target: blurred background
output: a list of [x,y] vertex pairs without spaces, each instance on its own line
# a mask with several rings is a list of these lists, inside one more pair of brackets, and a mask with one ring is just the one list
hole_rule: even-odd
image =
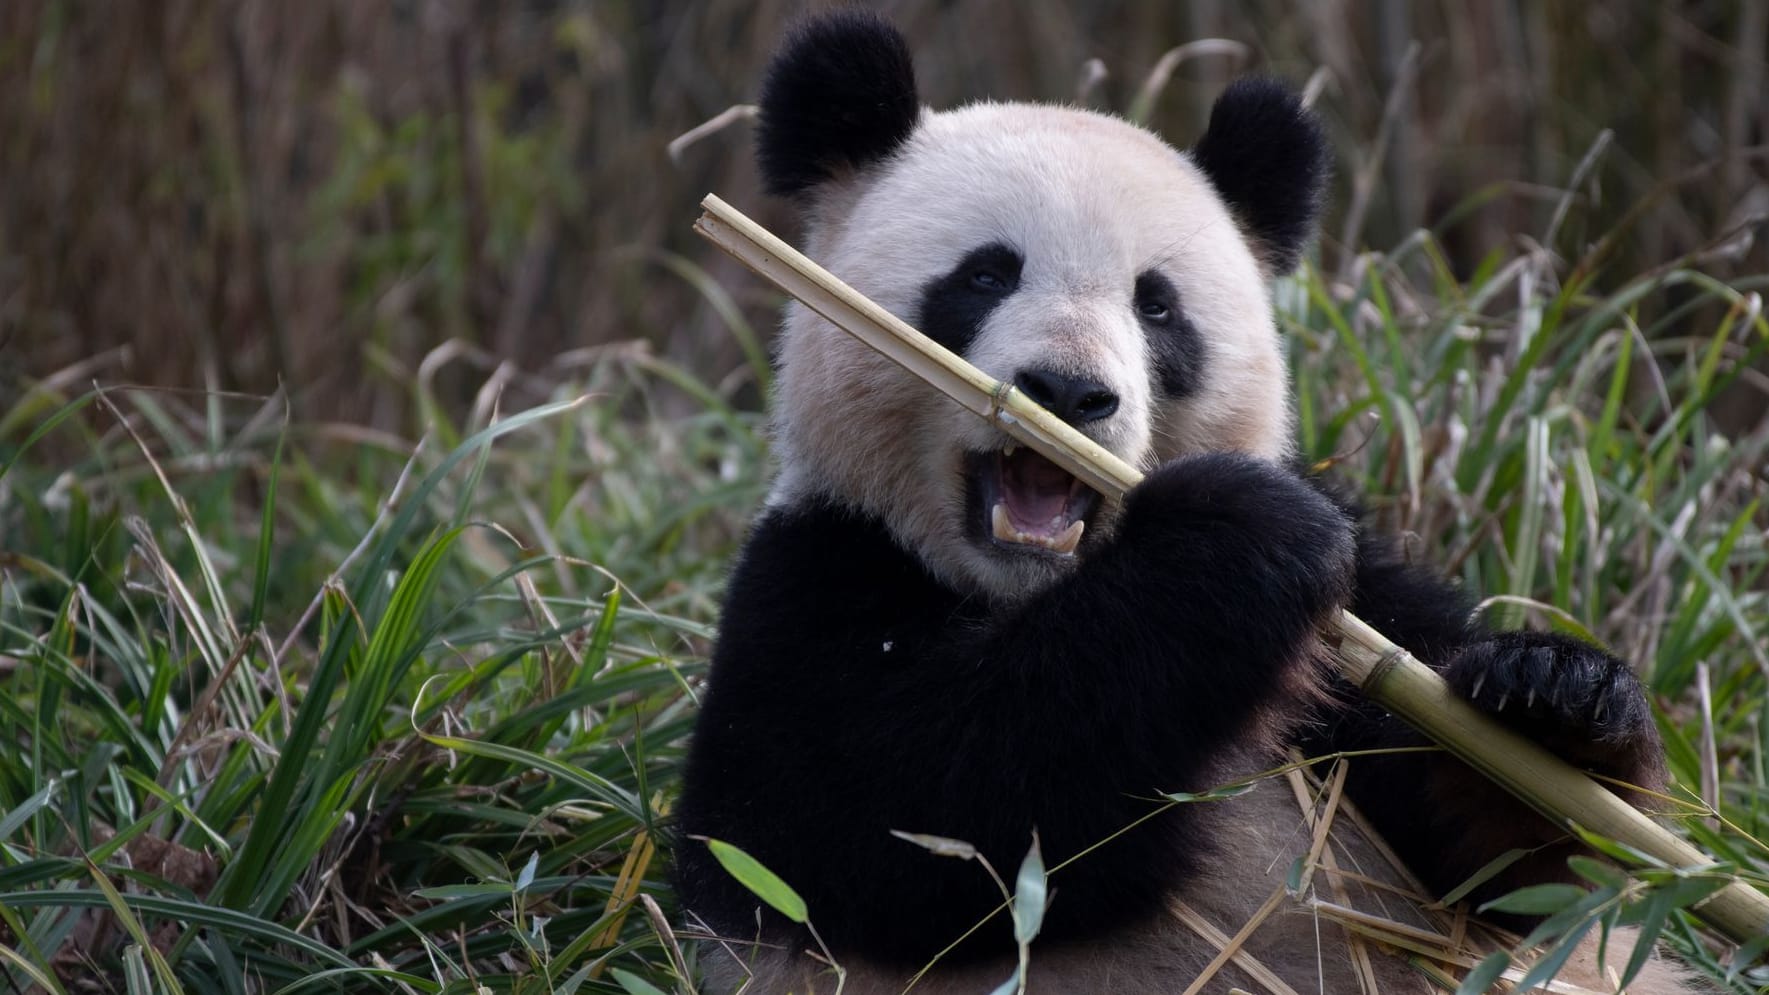
[[[727,288],[758,329],[771,329],[777,299],[690,234],[698,198],[712,190],[790,236],[792,219],[758,193],[749,159],[750,124],[740,117],[669,155],[671,140],[755,95],[760,70],[786,21],[809,5],[791,2],[468,2],[460,0],[167,0],[12,0],[0,5],[0,411],[25,383],[52,377],[269,394],[285,384],[297,418],[341,419],[393,430],[412,427],[411,381],[423,376],[444,404],[467,404],[501,363],[507,406],[539,400],[561,355],[635,340],[711,383],[742,366],[743,350],[705,277]],[[1226,78],[1253,70],[1311,85],[1341,153],[1321,264],[1330,273],[1362,246],[1391,247],[1419,227],[1433,228],[1460,275],[1496,251],[1530,250],[1572,186],[1581,203],[1551,249],[1576,260],[1603,233],[1601,262],[1634,273],[1693,255],[1717,279],[1769,270],[1760,221],[1769,211],[1769,3],[1764,0],[1410,2],[1406,0],[965,3],[904,1],[880,5],[907,31],[919,59],[924,99],[938,107],[981,97],[1076,101],[1121,111],[1135,107],[1177,145],[1190,141]],[[1137,95],[1166,50],[1205,37],[1241,43],[1182,61],[1152,106]],[[1754,423],[1764,395],[1754,388],[1727,399],[1736,419]]]

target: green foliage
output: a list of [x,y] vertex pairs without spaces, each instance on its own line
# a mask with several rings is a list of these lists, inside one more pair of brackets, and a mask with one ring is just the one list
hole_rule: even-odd
[[808,917],[808,909],[802,897],[774,873],[741,849],[722,840],[710,839],[705,843],[722,868],[746,888],[792,922],[804,924]]
[[[1564,271],[1547,257],[1522,257],[1459,282],[1429,236],[1389,255],[1366,255],[1347,284],[1306,274],[1279,297],[1293,338],[1304,451],[1365,481],[1385,522],[1407,536],[1423,560],[1449,563],[1497,625],[1548,627],[1605,642],[1634,664],[1656,694],[1672,770],[1682,789],[1674,809],[1684,832],[1722,862],[1689,881],[1600,839],[1589,841],[1633,869],[1628,875],[1591,861],[1573,868],[1595,888],[1547,884],[1508,896],[1491,907],[1549,917],[1532,941],[1548,944],[1524,973],[1530,983],[1553,974],[1583,934],[1623,923],[1638,925],[1743,992],[1761,992],[1769,978],[1748,974],[1751,952],[1723,963],[1693,941],[1686,912],[1725,879],[1769,884],[1769,795],[1765,776],[1769,722],[1769,596],[1766,592],[1765,423],[1723,425],[1713,405],[1769,353],[1761,296],[1769,279],[1756,277],[1724,283],[1675,265],[1601,287],[1587,258]],[[1482,992],[1510,961],[1498,957],[1482,964],[1462,990]],[[1704,768],[1724,819],[1701,818]],[[1506,854],[1475,877],[1496,873],[1515,855]],[[1713,688],[1705,706],[1696,686],[1700,678]],[[1642,313],[1666,315],[1642,327]]]
[[[1674,911],[1694,907],[1735,878],[1727,867],[1669,868],[1657,863],[1629,875],[1614,867],[1588,858],[1571,858],[1572,868],[1592,886],[1545,884],[1523,888],[1481,906],[1481,911],[1499,911],[1541,918],[1538,926],[1523,940],[1523,946],[1540,948],[1534,958],[1521,971],[1520,990],[1552,981],[1581,942],[1594,928],[1600,931],[1603,947],[1608,951],[1611,932],[1620,925],[1638,928],[1640,939],[1623,964],[1611,963],[1622,988],[1634,981],[1646,963],[1655,942],[1664,937]],[[1464,982],[1456,995],[1475,995],[1486,990],[1513,959],[1502,952],[1486,959]]]
[[[1532,612],[1554,626],[1608,638],[1637,660],[1661,692],[1688,687],[1695,663],[1721,653],[1720,667],[1765,661],[1760,577],[1768,561],[1761,538],[1763,515],[1754,478],[1769,439],[1762,431],[1722,433],[1706,413],[1715,398],[1769,351],[1769,332],[1760,311],[1761,278],[1724,286],[1679,269],[1640,277],[1605,298],[1580,285],[1549,292],[1555,273],[1514,266],[1401,319],[1383,309],[1382,300],[1427,300],[1417,274],[1451,280],[1427,241],[1415,254],[1370,258],[1358,284],[1332,292],[1313,279],[1293,312],[1306,451],[1362,473],[1378,493],[1393,493],[1389,517],[1402,529],[1420,535],[1422,549],[1451,549],[1470,588],[1490,595],[1502,620],[1519,621]],[[1641,298],[1679,286],[1692,294],[1684,327],[1705,313],[1712,323],[1672,340],[1663,328],[1640,330],[1630,319]],[[1667,586],[1674,593],[1664,612],[1635,615],[1644,597]],[[1342,380],[1326,357],[1348,351],[1361,376]],[[1375,338],[1399,342],[1381,363],[1373,361],[1364,343]],[[1532,294],[1518,312],[1492,306],[1506,292]],[[1652,335],[1658,357],[1634,354],[1640,335]]]
[[[54,991],[74,978],[103,977],[123,989],[159,992],[445,990],[470,982],[501,991],[643,991],[645,983],[673,987],[682,955],[627,906],[667,897],[664,862],[649,857],[692,713],[685,682],[699,671],[724,563],[758,494],[763,461],[754,417],[724,408],[682,418],[622,416],[657,399],[676,404],[679,370],[612,357],[588,373],[602,396],[586,402],[583,382],[558,385],[559,402],[483,424],[451,427],[460,444],[438,454],[428,441],[339,447],[308,426],[281,424],[279,402],[235,411],[135,389],[104,390],[21,420],[0,503],[0,769],[0,974]],[[32,433],[83,428],[81,408],[120,426],[71,467],[34,460]],[[617,895],[616,869],[642,851],[635,890]]]

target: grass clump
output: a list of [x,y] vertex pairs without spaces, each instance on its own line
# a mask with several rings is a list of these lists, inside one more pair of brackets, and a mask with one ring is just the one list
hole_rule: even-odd
[[1717,421],[1712,407],[1723,394],[1750,394],[1763,411],[1762,359],[1769,350],[1769,329],[1762,312],[1763,276],[1722,282],[1681,261],[1624,279],[1602,272],[1601,245],[1568,264],[1545,251],[1487,261],[1469,279],[1456,279],[1431,235],[1422,233],[1392,253],[1363,255],[1340,282],[1306,273],[1280,296],[1291,333],[1305,451],[1365,481],[1386,523],[1404,534],[1421,560],[1447,563],[1498,625],[1555,629],[1603,642],[1632,663],[1653,694],[1679,795],[1671,807],[1676,827],[1717,860],[1682,876],[1602,839],[1592,844],[1640,869],[1632,884],[1585,876],[1592,889],[1571,888],[1550,913],[1558,928],[1534,940],[1571,939],[1601,925],[1643,921],[1731,991],[1769,991],[1764,941],[1737,949],[1705,942],[1682,914],[1726,880],[1769,886],[1769,660],[1765,659],[1769,514],[1765,507],[1769,419]]
[[279,405],[113,388],[66,403],[33,394],[27,428],[83,407],[27,449],[12,435],[0,472],[5,542],[0,544],[0,812],[0,968],[13,990],[230,992],[372,990],[622,991],[620,980],[677,973],[647,916],[627,913],[660,895],[654,841],[693,704],[683,690],[699,670],[722,563],[757,495],[761,462],[753,417],[724,409],[703,389],[703,412],[683,419],[644,414],[683,375],[638,355],[612,355],[557,388],[558,402],[437,430],[421,443],[357,435],[339,426],[282,424]]

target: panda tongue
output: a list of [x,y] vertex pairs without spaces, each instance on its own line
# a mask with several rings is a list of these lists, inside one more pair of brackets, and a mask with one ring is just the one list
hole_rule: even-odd
[[1048,535],[1060,532],[1067,524],[1063,515],[1077,479],[1044,457],[1029,449],[1019,449],[1002,457],[1002,496],[1013,525],[1023,532]]

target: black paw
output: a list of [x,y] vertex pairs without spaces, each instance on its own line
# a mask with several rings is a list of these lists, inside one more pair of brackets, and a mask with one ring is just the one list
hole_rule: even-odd
[[1280,465],[1242,454],[1214,453],[1179,458],[1154,470],[1128,495],[1120,533],[1121,545],[1170,557],[1178,565],[1219,578],[1226,592],[1242,584],[1267,596],[1249,599],[1238,610],[1257,611],[1259,603],[1274,600],[1296,604],[1312,616],[1346,603],[1351,589],[1356,555],[1353,522],[1349,515],[1301,477]]
[[1505,633],[1469,645],[1449,664],[1444,676],[1453,689],[1485,711],[1576,764],[1647,788],[1655,788],[1662,775],[1661,745],[1644,690],[1626,663],[1591,645],[1564,635],[1537,633]]

